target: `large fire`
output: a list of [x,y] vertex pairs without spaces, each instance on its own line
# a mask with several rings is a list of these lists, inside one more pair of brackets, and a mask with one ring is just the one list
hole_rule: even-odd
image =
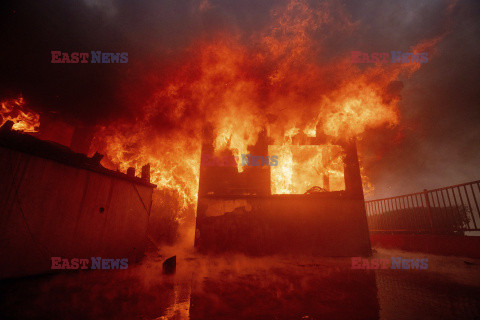
[[[236,156],[249,153],[248,148],[256,143],[261,133],[265,132],[273,140],[269,148],[269,154],[280,154],[279,166],[271,170],[272,193],[303,193],[313,186],[323,187],[327,178],[330,190],[343,190],[343,152],[334,141],[355,137],[361,141],[363,132],[370,128],[396,126],[399,122],[398,106],[399,94],[389,89],[402,73],[408,75],[420,67],[419,63],[402,64],[366,65],[352,64],[349,51],[337,56],[326,57],[327,46],[319,35],[334,31],[340,34],[351,34],[356,28],[341,8],[332,9],[327,1],[313,7],[300,0],[293,0],[287,6],[271,11],[272,23],[261,31],[250,35],[247,40],[240,34],[221,33],[196,41],[186,52],[183,64],[175,70],[139,112],[134,122],[129,119],[118,120],[104,127],[97,134],[95,147],[107,155],[109,161],[122,170],[132,167],[139,169],[144,163],[151,163],[153,181],[161,188],[176,189],[184,200],[185,207],[196,203],[203,129],[208,125],[213,128],[214,138],[213,146],[216,153],[228,149]],[[299,146],[300,137],[325,137],[323,145]],[[437,42],[431,41],[419,45],[416,49],[427,50]]]
[[38,132],[40,124],[40,115],[30,110],[25,107],[25,102],[22,96],[15,99],[8,99],[0,102],[1,107],[0,112],[0,126],[9,120],[13,122],[13,126],[12,129],[19,131],[27,132],[31,133]]

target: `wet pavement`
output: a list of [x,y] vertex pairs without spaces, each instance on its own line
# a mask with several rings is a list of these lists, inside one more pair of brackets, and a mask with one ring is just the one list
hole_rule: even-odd
[[407,252],[378,249],[372,258],[384,258],[399,257],[414,259],[429,258],[428,270],[381,269],[377,270],[351,270],[351,258],[273,257],[252,258],[239,255],[223,256],[203,256],[187,252],[177,255],[177,272],[172,275],[163,275],[162,262],[166,259],[154,254],[148,255],[140,265],[131,266],[126,270],[112,270],[64,271],[58,274],[5,281],[1,282],[0,319],[389,319],[480,319],[480,260],[438,256]]

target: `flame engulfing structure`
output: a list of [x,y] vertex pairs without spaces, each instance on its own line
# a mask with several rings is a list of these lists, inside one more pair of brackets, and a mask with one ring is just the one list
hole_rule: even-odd
[[1,109],[0,110],[0,126],[9,120],[13,122],[13,126],[12,129],[25,132],[32,133],[37,132],[40,125],[40,115],[26,108],[24,99],[21,97],[14,99],[8,99],[0,102]]
[[[370,128],[390,127],[399,124],[398,103],[400,99],[394,85],[400,75],[409,75],[420,67],[420,63],[371,65],[352,65],[350,51],[334,56],[328,49],[327,40],[342,35],[352,35],[356,27],[342,7],[330,2],[323,2],[313,7],[301,0],[293,0],[284,7],[271,11],[271,23],[262,30],[246,36],[237,32],[226,32],[208,36],[193,43],[177,61],[179,65],[163,82],[147,104],[139,110],[135,119],[121,119],[104,127],[97,133],[95,147],[107,155],[109,161],[121,170],[150,163],[152,181],[161,188],[176,189],[184,201],[185,207],[196,203],[198,188],[202,133],[206,125],[213,128],[215,153],[228,149],[236,156],[249,153],[248,148],[256,143],[260,133],[265,132],[273,140],[269,148],[269,154],[279,154],[279,166],[271,169],[272,193],[304,193],[308,188],[319,184],[315,179],[328,172],[331,189],[341,189],[343,182],[343,154],[332,141],[354,137],[361,139],[364,132]],[[323,146],[294,147],[300,137],[327,137]],[[436,44],[436,39],[421,44],[411,51],[428,50]]]

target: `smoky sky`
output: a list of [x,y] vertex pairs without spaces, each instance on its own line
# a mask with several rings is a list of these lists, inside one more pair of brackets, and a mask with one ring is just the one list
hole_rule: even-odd
[[[365,144],[371,147],[378,143],[388,146],[379,161],[372,162],[373,170],[369,170],[372,179],[378,190],[372,197],[388,196],[420,191],[424,188],[436,188],[480,179],[480,87],[480,52],[479,31],[480,3],[473,1],[459,1],[448,16],[440,8],[445,2],[438,3],[426,1],[418,3],[406,1],[395,10],[384,6],[374,7],[380,17],[382,12],[387,15],[378,19],[374,28],[380,28],[372,37],[390,37],[405,45],[402,35],[412,39],[446,32],[445,36],[438,44],[429,62],[409,78],[402,79],[404,86],[401,92],[402,99],[400,103],[401,131],[396,133],[397,137],[390,137],[394,142],[390,144],[384,144],[386,138],[374,130],[365,137]],[[409,12],[409,6],[418,6],[419,15]],[[399,26],[404,24],[405,28],[396,29],[394,25],[385,22],[389,20]]]
[[[0,52],[0,98],[12,97],[22,94],[32,109],[41,112],[55,112],[69,121],[79,121],[90,124],[104,124],[116,117],[132,116],[150,97],[156,86],[167,80],[194,41],[211,38],[220,31],[236,33],[248,44],[249,35],[264,28],[271,20],[271,11],[287,1],[242,1],[170,0],[164,1],[90,0],[76,1],[68,0],[32,1],[3,1],[1,17],[2,48]],[[349,37],[329,37],[318,63],[328,63],[330,57],[347,54],[353,50],[373,52],[407,51],[420,42],[443,35],[429,61],[410,77],[400,78],[400,108],[401,120],[397,129],[389,131],[369,130],[360,144],[368,163],[367,171],[377,190],[375,196],[391,195],[479,179],[480,103],[480,41],[480,2],[473,0],[460,0],[448,10],[448,6],[455,2],[410,0],[404,1],[367,0],[363,1],[331,1],[338,10],[343,10],[355,26]],[[96,49],[105,52],[128,52],[128,64],[50,64],[52,50],[67,52],[89,52]],[[313,37],[325,36],[320,32]],[[329,34],[335,34],[335,30],[328,30]],[[319,1],[310,1],[313,6]]]
[[[230,1],[220,2],[202,14],[202,1],[123,1],[105,0],[55,1],[15,1],[4,4],[2,12],[2,40],[4,48],[0,56],[2,62],[0,95],[9,97],[23,94],[30,106],[37,110],[59,112],[67,118],[74,118],[85,122],[98,123],[134,108],[132,104],[143,105],[156,82],[145,78],[154,76],[159,82],[172,71],[171,64],[182,55],[182,50],[199,37],[204,38],[219,31],[240,29],[246,33],[257,28],[267,21],[271,6],[253,1]],[[98,49],[104,52],[128,52],[130,61],[126,64],[54,64],[50,63],[52,50],[66,52],[90,52]]]

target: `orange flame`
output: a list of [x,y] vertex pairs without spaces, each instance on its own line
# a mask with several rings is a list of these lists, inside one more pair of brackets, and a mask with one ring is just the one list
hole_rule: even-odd
[[0,126],[9,120],[13,122],[14,124],[12,128],[15,130],[19,131],[32,133],[37,132],[40,125],[40,115],[28,109],[24,106],[25,102],[22,96],[15,99],[8,99],[1,102],[0,117]]
[[[349,52],[322,62],[321,58],[327,47],[316,34],[330,30],[348,35],[354,31],[355,26],[341,8],[332,8],[332,4],[324,2],[315,9],[302,0],[293,0],[285,7],[272,11],[273,23],[268,28],[251,36],[249,41],[256,45],[246,45],[240,36],[228,34],[217,35],[214,39],[196,42],[188,52],[186,62],[173,73],[167,84],[161,86],[141,112],[134,124],[126,119],[114,122],[97,134],[97,139],[103,142],[104,150],[111,162],[123,170],[131,166],[138,168],[145,163],[151,163],[153,181],[161,188],[176,189],[184,199],[184,206],[195,204],[197,199],[202,132],[206,124],[212,127],[214,136],[213,146],[216,153],[229,148],[235,156],[248,153],[249,147],[255,145],[262,131],[274,140],[268,154],[280,154],[279,165],[271,170],[272,193],[304,193],[309,187],[322,185],[322,177],[328,174],[331,190],[344,189],[342,153],[339,147],[329,142],[341,138],[356,137],[361,140],[363,132],[371,128],[396,126],[399,122],[398,105],[399,97],[388,88],[402,74],[408,75],[419,68],[420,64],[408,65],[397,64],[368,66],[364,69],[351,63]],[[294,146],[293,138],[300,134],[310,137],[325,136],[329,139],[323,146]],[[416,46],[426,51],[436,44],[436,40]],[[313,168],[313,174],[304,168]],[[243,170],[239,162],[238,171]],[[368,179],[363,172],[366,183]]]

